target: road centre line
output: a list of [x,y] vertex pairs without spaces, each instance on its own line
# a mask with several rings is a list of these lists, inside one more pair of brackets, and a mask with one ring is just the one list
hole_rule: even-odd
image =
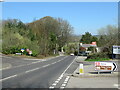
[[2,81],[15,77],[19,76],[16,74],[17,75],[13,75],[3,79],[0,79],[0,81]]
[[26,73],[34,71],[39,69],[41,68],[34,68],[36,69],[29,70],[24,73]]
[[[30,64],[21,65],[10,68],[0,69],[1,70],[11,69],[20,67],[30,65],[35,64],[40,62],[47,61],[46,59],[44,60],[42,60],[30,63]],[[52,57],[51,59],[47,59],[49,60],[53,59]],[[11,56],[10,58],[12,58]],[[59,56],[58,55],[58,57],[59,57]]]
[[[53,64],[49,64],[45,65],[41,67],[33,69],[26,71],[25,72],[14,75],[1,79],[0,80],[1,81],[2,81],[12,78],[16,77],[20,74],[20,75],[26,73],[27,73],[40,69],[51,65]],[[63,59],[67,58],[67,55],[65,58],[58,60],[60,61],[65,60]],[[53,63],[55,64],[54,61]]]

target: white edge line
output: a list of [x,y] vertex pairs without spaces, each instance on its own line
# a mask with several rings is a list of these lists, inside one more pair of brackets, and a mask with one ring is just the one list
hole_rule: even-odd
[[73,63],[77,57],[75,57],[75,58],[72,62],[65,70],[62,74],[63,76],[64,74],[69,68]]
[[[59,84],[59,82],[62,78],[64,74],[67,70],[72,64],[75,60],[77,57],[75,57],[75,58],[72,62],[65,70],[60,76],[57,80],[58,82]],[[62,59],[56,62],[59,62],[65,59],[66,57],[67,59],[67,56]],[[61,86],[63,87],[59,87],[63,89],[64,88],[66,87]],[[67,76],[67,79],[71,78],[68,76]],[[66,83],[63,83],[63,85],[65,84],[68,85]],[[55,83],[51,84],[53,85]],[[67,81],[68,81],[69,80],[67,80]],[[56,82],[56,81],[55,80],[55,82]],[[56,85],[57,85],[57,84],[56,83]],[[51,86],[51,87],[52,87],[52,86]]]

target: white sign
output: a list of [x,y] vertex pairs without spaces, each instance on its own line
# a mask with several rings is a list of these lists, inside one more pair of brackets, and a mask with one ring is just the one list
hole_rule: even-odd
[[100,71],[114,71],[118,68],[117,67],[116,63],[112,62],[95,62],[95,70]]
[[120,46],[115,46],[114,44],[113,49],[113,54],[120,54]]
[[32,51],[29,51],[30,56],[32,53]]
[[24,49],[21,49],[22,52],[24,52]]

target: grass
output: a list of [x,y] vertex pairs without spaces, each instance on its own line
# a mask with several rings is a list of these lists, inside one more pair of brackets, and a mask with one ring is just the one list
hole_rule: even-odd
[[84,61],[109,61],[111,59],[107,58],[98,58],[94,59],[87,59]]

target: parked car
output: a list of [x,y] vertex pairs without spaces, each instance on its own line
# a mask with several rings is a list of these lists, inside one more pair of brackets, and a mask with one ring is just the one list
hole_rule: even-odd
[[74,53],[71,53],[70,56],[74,56]]

